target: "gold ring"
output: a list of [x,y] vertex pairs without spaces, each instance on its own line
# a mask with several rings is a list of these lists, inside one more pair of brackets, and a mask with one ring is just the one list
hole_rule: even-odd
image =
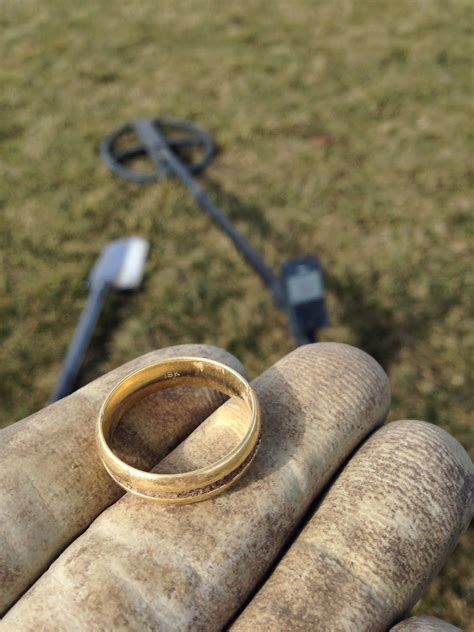
[[[260,408],[255,392],[241,375],[224,364],[209,359],[194,357],[175,357],[146,366],[131,373],[115,386],[102,404],[98,419],[96,437],[99,455],[108,473],[121,486],[128,491],[164,504],[184,504],[203,500],[220,493],[242,476],[254,458],[260,441]],[[174,387],[179,385],[209,387],[242,400],[249,411],[249,424],[239,444],[213,464],[193,471],[175,474],[162,474],[139,470],[122,461],[109,446],[110,439],[123,414],[138,401],[153,392]]]

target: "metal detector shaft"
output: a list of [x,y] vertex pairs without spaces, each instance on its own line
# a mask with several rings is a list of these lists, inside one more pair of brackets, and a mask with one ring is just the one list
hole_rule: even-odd
[[109,286],[106,284],[92,289],[85,307],[82,313],[76,330],[67,352],[59,379],[49,401],[52,402],[59,400],[72,392],[85,354],[89,345],[91,339],[105,299],[109,290]]
[[151,158],[158,169],[167,168],[174,173],[187,188],[197,203],[229,237],[250,266],[257,272],[264,282],[271,290],[277,304],[281,305],[283,299],[280,280],[266,264],[260,254],[256,251],[242,234],[236,229],[228,218],[222,213],[203,188],[192,176],[188,169],[169,147],[167,140],[150,120],[142,119],[133,123],[136,132]]

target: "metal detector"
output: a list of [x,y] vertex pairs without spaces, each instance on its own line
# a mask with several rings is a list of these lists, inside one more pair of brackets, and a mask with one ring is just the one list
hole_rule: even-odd
[[112,289],[124,291],[138,288],[142,280],[145,263],[149,248],[148,241],[138,237],[130,237],[111,242],[103,248],[88,278],[89,296],[87,303],[82,313],[76,330],[65,357],[62,369],[55,388],[49,401],[53,402],[62,398],[72,392],[84,357],[91,340],[98,319],[108,292]]
[[[193,176],[202,172],[216,156],[215,145],[210,135],[188,122],[170,118],[140,119],[121,127],[105,138],[101,146],[101,156],[109,168],[116,174],[130,181],[142,184],[155,182],[175,175],[189,191],[200,208],[207,212],[218,226],[232,241],[239,252],[271,290],[275,304],[287,314],[292,333],[298,345],[316,341],[317,330],[328,324],[325,304],[322,268],[318,257],[307,256],[285,262],[282,266],[280,276],[276,276],[260,255],[215,204]],[[149,158],[150,171],[146,172],[132,168],[132,162],[137,159]]]

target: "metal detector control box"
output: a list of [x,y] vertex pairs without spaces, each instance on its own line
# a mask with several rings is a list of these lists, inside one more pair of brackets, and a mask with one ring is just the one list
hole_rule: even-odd
[[315,332],[321,328],[328,325],[328,320],[326,308],[322,268],[319,258],[312,256],[307,256],[296,259],[290,260],[282,264],[281,275],[286,310],[289,318],[292,331],[296,339],[308,341],[315,338]]

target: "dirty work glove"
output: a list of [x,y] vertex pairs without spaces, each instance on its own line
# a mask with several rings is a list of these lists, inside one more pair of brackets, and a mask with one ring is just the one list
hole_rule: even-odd
[[[111,372],[63,400],[0,432],[0,605],[5,614],[2,631],[149,630],[218,630],[228,626],[235,630],[387,630],[412,606],[449,554],[472,516],[473,465],[462,447],[443,430],[422,422],[396,422],[377,430],[386,417],[390,397],[387,377],[379,365],[364,352],[345,345],[320,343],[296,349],[252,382],[262,407],[262,441],[254,463],[235,486],[206,502],[181,506],[162,506],[122,491],[104,470],[95,449],[94,434],[97,411],[110,389],[130,371],[162,358],[185,355],[204,356],[221,361],[244,373],[239,361],[218,348],[189,344],[154,352]],[[222,404],[223,397],[211,390],[181,387],[148,396],[128,411],[117,429],[114,448],[134,466],[167,472],[194,469],[218,459],[236,441],[230,421],[241,410],[232,399]],[[338,473],[320,505],[315,500]],[[302,533],[296,531],[310,518]]]

